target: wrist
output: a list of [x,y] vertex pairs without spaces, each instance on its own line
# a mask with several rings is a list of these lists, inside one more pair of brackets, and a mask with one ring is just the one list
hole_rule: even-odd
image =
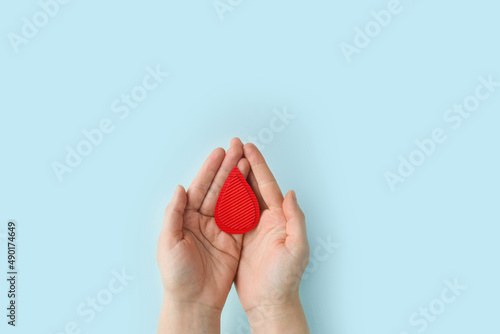
[[306,319],[300,299],[297,297],[296,299],[279,304],[264,304],[256,306],[246,312],[253,333],[264,333],[268,334],[279,333],[302,334],[309,333]]
[[158,329],[158,334],[164,333],[173,334],[180,333],[184,334],[197,333],[204,333],[211,334],[220,332],[220,323],[221,309],[198,303],[191,303],[168,300],[163,300]]

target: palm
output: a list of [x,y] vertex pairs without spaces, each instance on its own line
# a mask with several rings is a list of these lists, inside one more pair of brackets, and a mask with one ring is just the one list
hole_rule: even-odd
[[295,282],[300,282],[300,275],[297,279],[296,272],[289,269],[296,267],[294,254],[295,250],[286,243],[286,220],[282,212],[267,209],[263,212],[261,220],[257,228],[245,234],[238,271],[235,282],[242,307],[246,310],[252,309],[257,301],[261,302],[265,300],[267,304],[277,304],[286,299],[291,291]]
[[233,167],[238,164],[238,168],[248,174],[249,165],[246,159],[241,160],[243,153],[243,146],[239,140],[233,140],[226,155],[222,149],[215,150],[206,161],[186,193],[183,189],[177,191],[166,210],[164,221],[164,227],[160,236],[157,256],[164,287],[169,299],[183,303],[200,303],[221,310],[236,274],[243,236],[226,234],[217,227],[213,216],[218,195],[222,186]]
[[245,145],[244,153],[251,166],[248,178],[249,183],[256,195],[262,211],[260,221],[256,228],[244,235],[239,266],[235,282],[241,304],[245,312],[257,306],[282,304],[289,300],[297,293],[301,278],[308,261],[309,249],[305,228],[305,222],[303,213],[294,202],[291,191],[284,199],[278,185],[261,154],[254,145]]
[[[178,291],[180,285],[187,285],[191,287],[181,299],[190,302],[196,301],[212,307],[222,308],[237,270],[241,244],[241,235],[235,236],[223,233],[216,226],[214,218],[205,216],[197,212],[189,212],[184,213],[183,238],[173,250],[173,257],[171,253],[167,271],[172,273],[168,281],[173,283],[172,288]],[[166,264],[167,261],[160,261]]]

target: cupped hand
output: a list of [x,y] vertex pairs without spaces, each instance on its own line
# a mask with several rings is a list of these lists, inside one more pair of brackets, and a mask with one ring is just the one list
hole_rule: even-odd
[[297,202],[295,192],[289,191],[284,198],[277,183],[264,158],[255,145],[247,143],[244,147],[244,156],[250,164],[251,168],[247,178],[250,185],[257,197],[261,210],[260,222],[254,230],[244,234],[239,266],[235,282],[238,295],[243,308],[246,311],[252,326],[252,318],[266,321],[273,316],[286,318],[289,310],[302,310],[298,293],[301,278],[309,259],[309,247],[306,232],[305,217]]
[[[223,185],[232,169],[236,166],[246,175],[249,169],[248,161],[243,157],[243,145],[238,138],[232,140],[227,153],[221,148],[214,150],[207,159],[186,193],[182,186],[178,186],[171,201],[166,208],[163,225],[158,242],[157,260],[161,275],[164,289],[164,300],[163,309],[184,309],[190,312],[197,309],[210,313],[216,314],[221,312],[237,271],[242,241],[242,235],[233,235],[222,232],[215,223],[214,212],[218,196]],[[160,327],[167,326],[160,323]]]

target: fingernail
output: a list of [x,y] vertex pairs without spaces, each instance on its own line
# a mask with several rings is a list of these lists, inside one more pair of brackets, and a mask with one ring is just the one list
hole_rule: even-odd
[[177,185],[174,191],[174,195],[181,190],[181,186],[179,185]]
[[295,203],[297,203],[297,199],[295,191],[292,190],[292,197]]

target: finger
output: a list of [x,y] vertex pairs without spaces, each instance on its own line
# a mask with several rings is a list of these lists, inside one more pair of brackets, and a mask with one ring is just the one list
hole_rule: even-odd
[[283,212],[285,216],[286,222],[287,240],[289,236],[299,245],[307,245],[307,232],[306,227],[305,216],[303,212],[298,204],[295,192],[292,190],[287,193],[283,202]]
[[268,207],[275,207],[282,208],[283,196],[278,184],[261,153],[256,146],[248,142],[244,147],[244,155],[248,160],[258,185],[261,194],[264,201]]
[[200,170],[188,189],[187,194],[188,201],[187,202],[187,210],[194,210],[198,211],[201,206],[205,197],[216,174],[225,156],[225,152],[223,148],[218,148],[211,152],[211,153],[202,166]]
[[176,237],[182,237],[183,215],[186,207],[187,199],[186,192],[184,188],[180,185],[175,188],[173,197],[170,202],[167,206],[164,217],[162,228],[162,233],[172,235]]
[[230,147],[227,152],[221,165],[204,199],[199,211],[202,214],[206,216],[213,216],[217,200],[223,185],[232,169],[234,168],[243,156],[243,145],[239,138],[234,138],[231,142]]
[[261,212],[267,209],[268,209],[268,207],[263,198],[258,186],[258,183],[252,170],[250,169],[249,173],[248,174],[247,181],[249,185],[254,193],[257,199],[259,206]]
[[239,170],[245,179],[247,178],[250,171],[250,165],[247,159],[245,158],[241,158],[237,165],[237,166]]

